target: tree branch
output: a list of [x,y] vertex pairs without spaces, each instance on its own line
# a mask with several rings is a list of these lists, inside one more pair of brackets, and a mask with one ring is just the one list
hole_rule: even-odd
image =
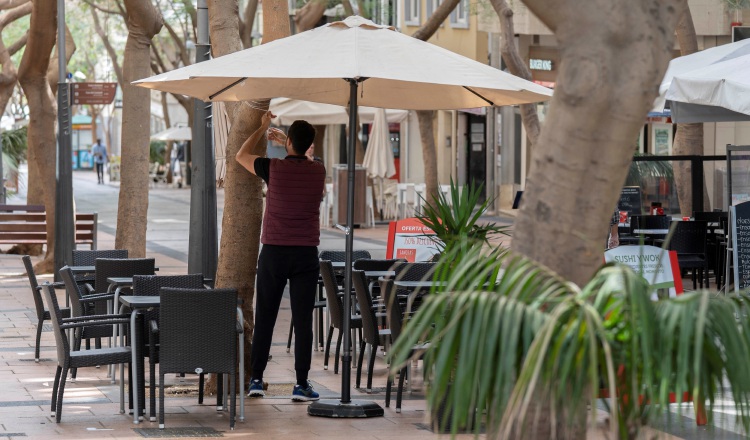
[[459,3],[461,0],[444,0],[429,18],[422,27],[421,27],[411,36],[419,40],[426,41],[433,36],[439,27],[446,19]]
[[184,66],[186,66],[191,64],[187,50],[184,41],[180,37],[174,30],[172,26],[165,21],[164,24],[178,49],[177,54],[182,62]]
[[247,0],[240,23],[240,36],[244,48],[248,48],[252,46],[252,32],[258,4],[258,0]]
[[25,34],[16,41],[9,46],[7,48],[9,55],[12,56],[16,53],[22,48],[26,45],[29,35],[29,34],[28,30]]
[[31,0],[0,0],[0,10],[4,10],[11,9],[17,7],[26,3],[31,3]]
[[98,5],[93,1],[91,0],[83,0],[84,2],[92,8],[100,11],[104,13],[113,15],[117,15],[125,17],[125,15],[122,11],[118,11],[110,9],[105,8]]
[[32,10],[32,3],[28,2],[17,7],[7,12],[0,17],[0,30],[4,29],[8,24],[22,17],[30,14]]
[[110,42],[108,36],[101,27],[99,20],[98,14],[94,8],[92,8],[91,12],[93,19],[95,32],[98,34],[103,43],[112,63],[115,74],[118,83],[122,88],[123,84],[123,75],[121,67],[118,61],[117,54],[114,48]]

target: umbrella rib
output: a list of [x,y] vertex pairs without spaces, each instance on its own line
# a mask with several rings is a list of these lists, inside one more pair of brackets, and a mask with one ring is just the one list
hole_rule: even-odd
[[244,81],[248,78],[247,77],[243,77],[223,88],[217,92],[213,94],[209,95],[209,100],[213,100],[214,98],[215,97],[219,95],[238,84]]
[[470,88],[466,86],[463,86],[463,88],[467,90],[481,99],[493,106],[495,105],[494,102],[491,101],[475,91]]

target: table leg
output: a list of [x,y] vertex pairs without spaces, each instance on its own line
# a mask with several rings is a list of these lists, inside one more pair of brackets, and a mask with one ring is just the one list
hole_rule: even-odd
[[[244,388],[245,384],[244,375],[244,333],[239,333],[238,337],[239,349],[239,385],[240,391],[239,395],[240,403],[240,415],[239,420],[244,422],[245,418],[245,407]],[[238,306],[237,310],[239,326],[244,326],[244,318],[242,310]]]
[[131,320],[130,324],[131,334],[131,370],[133,373],[131,379],[133,399],[133,415],[134,417],[133,424],[139,424],[139,420],[140,412],[139,407],[138,384],[138,374],[135,372],[137,368],[137,356],[138,358],[136,339],[136,316],[138,312],[137,309],[133,309],[131,313]]

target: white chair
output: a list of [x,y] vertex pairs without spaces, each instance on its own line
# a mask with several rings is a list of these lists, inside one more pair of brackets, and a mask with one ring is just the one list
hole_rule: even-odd
[[373,197],[372,186],[366,186],[366,200],[368,215],[367,222],[371,228],[375,226],[374,208]]
[[414,215],[421,214],[422,210],[422,206],[425,200],[426,192],[426,186],[425,182],[420,184],[414,184],[414,199],[413,203]]
[[321,226],[328,227],[330,226],[330,214],[333,204],[333,183],[325,183],[325,193],[321,202],[320,209],[320,220]]

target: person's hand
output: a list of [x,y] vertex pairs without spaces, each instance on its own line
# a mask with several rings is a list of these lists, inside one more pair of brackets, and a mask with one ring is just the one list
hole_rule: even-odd
[[261,123],[264,127],[268,128],[271,124],[271,120],[277,116],[273,114],[270,110],[263,114]]
[[286,136],[282,130],[278,128],[273,127],[268,129],[267,134],[268,139],[281,145],[285,145],[286,141]]
[[312,144],[305,153],[305,155],[310,161],[314,160],[314,144]]

